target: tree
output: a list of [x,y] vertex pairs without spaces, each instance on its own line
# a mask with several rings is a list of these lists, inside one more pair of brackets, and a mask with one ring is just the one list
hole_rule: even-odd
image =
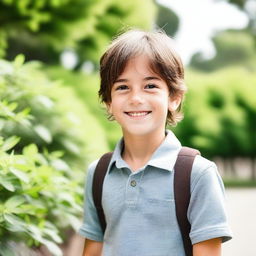
[[44,0],[38,1],[28,0],[24,1],[6,0],[0,1],[0,22],[1,26],[0,33],[0,44],[2,57],[6,50],[6,58],[11,59],[19,53],[25,53],[27,60],[34,59],[41,60],[47,63],[54,63],[58,62],[58,56],[64,49],[71,48],[77,51],[82,61],[86,59],[96,60],[99,56],[100,52],[114,34],[124,26],[138,26],[142,28],[146,28],[152,26],[155,11],[153,2],[144,0],[138,1],[133,0],[128,2],[120,0],[98,0],[94,1],[90,0],[56,0],[52,1]]
[[228,0],[230,3],[235,5],[247,14],[248,18],[249,18],[248,29],[253,36],[256,41],[255,24],[256,26],[256,18],[255,14],[256,10],[256,4],[254,0]]
[[158,8],[156,23],[156,24],[159,28],[164,30],[169,36],[174,36],[178,29],[179,25],[179,19],[177,15],[169,8],[166,7],[159,4],[157,8]]
[[224,68],[222,67],[240,65],[245,67],[252,71],[255,71],[256,54],[255,50],[255,46],[253,38],[248,32],[243,30],[239,31],[235,30],[229,30],[218,33],[213,39],[216,50],[216,56],[209,60],[205,60],[202,58],[200,53],[195,54],[192,58],[190,64],[191,67],[202,70],[209,71]]

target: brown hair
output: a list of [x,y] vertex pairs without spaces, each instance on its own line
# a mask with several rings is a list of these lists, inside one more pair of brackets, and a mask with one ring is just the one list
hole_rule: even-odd
[[[171,98],[180,97],[182,99],[187,89],[186,85],[184,83],[184,68],[181,60],[174,48],[174,41],[162,31],[149,32],[138,30],[129,30],[119,36],[112,42],[107,50],[100,59],[100,73],[101,81],[99,95],[101,101],[107,104],[111,102],[111,90],[114,83],[124,70],[128,61],[132,58],[142,54],[148,57],[152,71],[159,75],[167,84]],[[170,125],[174,125],[183,118],[183,114],[181,112],[182,101],[176,111],[168,111],[167,121]]]

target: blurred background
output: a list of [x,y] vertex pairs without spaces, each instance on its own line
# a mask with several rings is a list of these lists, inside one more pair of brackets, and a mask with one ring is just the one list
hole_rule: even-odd
[[176,45],[186,67],[186,83],[189,89],[184,106],[185,119],[176,127],[170,127],[181,141],[183,145],[198,148],[203,155],[215,161],[224,180],[226,188],[228,212],[234,239],[223,245],[223,256],[255,256],[256,250],[254,235],[256,223],[253,217],[256,216],[256,38],[256,0],[158,0],[132,0],[128,1],[118,0],[0,0],[0,252],[0,256],[25,255],[51,255],[58,256],[81,255],[82,239],[75,234],[81,223],[82,216],[84,182],[87,165],[106,151],[112,150],[122,133],[115,123],[107,120],[105,110],[98,100],[99,78],[98,70],[100,57],[113,37],[125,30],[132,27],[149,30],[159,28],[175,39]]

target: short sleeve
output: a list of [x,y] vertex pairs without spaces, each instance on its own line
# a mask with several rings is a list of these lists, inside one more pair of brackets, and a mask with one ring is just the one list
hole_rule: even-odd
[[84,214],[83,223],[81,227],[78,232],[80,235],[91,240],[102,242],[103,240],[103,235],[99,221],[96,209],[94,203],[92,195],[92,184],[94,172],[98,161],[95,161],[91,164],[90,164],[88,169],[86,183],[85,187],[84,204]]
[[227,215],[225,207],[225,191],[222,179],[221,178],[214,163],[200,156],[201,157],[197,157],[197,163],[193,165],[191,180],[191,197],[188,212],[188,218],[191,224],[191,228],[190,237],[193,244],[215,238],[222,238],[222,242],[228,241],[233,237],[227,221]]

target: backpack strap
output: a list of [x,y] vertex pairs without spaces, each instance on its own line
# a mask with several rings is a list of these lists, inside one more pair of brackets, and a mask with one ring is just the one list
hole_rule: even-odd
[[192,166],[196,155],[200,155],[200,152],[198,150],[186,147],[182,147],[178,155],[174,168],[174,195],[175,199],[176,215],[179,226],[181,232],[186,256],[192,256],[193,254],[191,241],[189,235],[191,228],[191,226],[187,218],[187,212],[190,200],[190,181]]
[[109,152],[105,154],[99,159],[99,160],[94,173],[92,188],[92,191],[94,203],[96,208],[102,231],[104,234],[106,227],[106,222],[104,212],[102,206],[102,191],[104,179],[112,156],[113,152]]

